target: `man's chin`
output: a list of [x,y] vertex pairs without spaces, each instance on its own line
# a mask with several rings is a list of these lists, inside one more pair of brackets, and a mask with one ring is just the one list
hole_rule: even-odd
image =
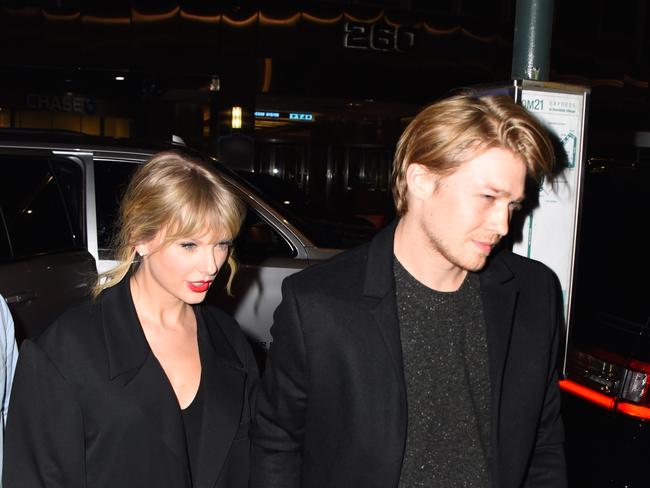
[[482,270],[485,266],[487,262],[488,257],[482,257],[482,258],[475,260],[472,262],[467,262],[463,268],[464,269],[469,272],[477,272]]

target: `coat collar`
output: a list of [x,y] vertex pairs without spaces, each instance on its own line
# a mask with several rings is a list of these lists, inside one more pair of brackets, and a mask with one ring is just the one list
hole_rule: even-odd
[[403,368],[401,344],[398,322],[394,275],[392,263],[394,259],[393,252],[394,235],[398,220],[395,220],[378,234],[369,244],[366,272],[364,283],[364,295],[368,300],[373,315],[389,351],[398,380],[403,385]]
[[366,272],[364,282],[364,295],[370,297],[382,298],[392,291],[394,295],[395,285],[392,265],[394,257],[394,234],[399,221],[397,218],[385,228],[378,233],[369,244]]
[[178,402],[171,386],[161,366],[151,351],[138,318],[131,294],[128,275],[116,285],[103,291],[99,298],[104,335],[107,349],[109,378],[114,384],[121,387],[121,393],[139,409],[154,435],[159,435],[160,439],[174,455],[186,476],[188,487],[191,482],[184,428]]
[[[104,335],[107,347],[109,367],[109,376],[111,380],[143,365],[151,351],[139,321],[129,286],[129,275],[114,286],[103,291],[98,300],[101,306]],[[204,328],[199,327],[199,331],[204,330],[204,339],[208,341],[220,361],[235,369],[242,370],[243,366],[238,356],[226,338],[220,327],[207,327],[203,320]],[[197,325],[200,325],[199,316],[205,315],[204,308],[200,305],[194,305],[194,310],[197,317]]]
[[116,285],[103,291],[98,299],[100,303],[104,334],[107,347],[109,367],[109,376],[111,380],[131,370],[141,367],[147,358],[150,350],[139,321],[132,297],[129,282],[129,274]]
[[[176,396],[161,366],[151,350],[138,319],[133,301],[127,276],[118,284],[104,291],[99,298],[108,358],[109,379],[122,385],[124,394],[139,408],[145,418],[151,423],[152,431],[158,433],[161,439],[176,456],[186,473],[189,487],[189,466],[183,420]],[[224,464],[240,423],[246,375],[242,364],[218,322],[204,307],[198,305],[193,308],[197,318],[199,349],[201,357],[203,390],[205,397],[200,456],[194,486],[214,486]]]
[[231,445],[237,433],[243,415],[248,415],[243,411],[243,401],[245,394],[246,373],[220,326],[208,326],[209,312],[202,307],[196,307],[199,345],[201,358],[204,404],[197,471],[194,475],[194,487],[210,487],[215,486],[229,453]]
[[503,392],[503,380],[507,363],[518,293],[518,285],[514,274],[505,261],[502,253],[510,251],[502,251],[493,255],[480,275],[481,291],[486,329],[488,352],[489,372],[492,402],[491,407],[492,412],[491,419],[492,470],[495,476],[500,472],[499,445],[501,417],[501,404]]

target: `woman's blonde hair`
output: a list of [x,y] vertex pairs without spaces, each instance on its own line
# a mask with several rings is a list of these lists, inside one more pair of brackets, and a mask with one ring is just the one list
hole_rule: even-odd
[[543,175],[552,176],[555,160],[553,147],[546,130],[534,117],[510,97],[504,95],[480,97],[472,94],[465,93],[441,100],[423,109],[409,124],[398,141],[392,172],[392,187],[394,202],[398,215],[404,215],[407,210],[407,188],[406,175],[408,167],[411,163],[423,164],[437,174],[449,174],[461,164],[483,151],[493,148],[508,149],[521,158],[526,165],[528,175],[539,181]]
[[[164,229],[166,242],[197,235],[206,231],[225,240],[235,239],[245,215],[244,205],[209,164],[179,151],[167,151],[156,154],[135,172],[128,185],[121,201],[119,217],[116,226],[117,232],[112,242],[119,264],[111,270],[100,274],[92,292],[95,298],[104,290],[119,283],[139,262],[135,249],[136,245],[149,241]],[[236,268],[234,257],[230,252],[228,259],[230,271],[227,287],[229,293]]]

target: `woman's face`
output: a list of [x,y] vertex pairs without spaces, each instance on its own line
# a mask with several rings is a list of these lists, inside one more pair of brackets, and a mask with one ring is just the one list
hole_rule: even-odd
[[136,274],[138,283],[145,288],[145,292],[164,301],[177,299],[189,304],[195,304],[203,301],[209,288],[218,272],[228,257],[231,241],[219,239],[212,233],[206,231],[203,235],[177,239],[171,242],[165,242],[165,234],[162,230],[151,241],[136,246],[136,251],[143,255],[141,264]]

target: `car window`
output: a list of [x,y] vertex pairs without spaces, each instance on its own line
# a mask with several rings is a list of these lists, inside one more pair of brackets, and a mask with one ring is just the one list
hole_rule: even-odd
[[[114,258],[111,247],[111,242],[119,212],[119,203],[131,176],[139,165],[135,163],[116,161],[95,161],[95,189],[96,201],[98,246],[100,259],[110,259]],[[293,249],[276,229],[261,217],[257,211],[249,207],[240,233],[235,243],[235,254],[239,260],[245,263],[256,263],[271,257],[291,257],[295,254]]]
[[70,224],[75,240],[81,244],[85,244],[83,201],[83,173],[81,167],[70,159],[54,158],[52,161],[52,165],[65,205],[68,214],[70,218]]
[[318,247],[340,249],[350,248],[363,243],[371,239],[378,229],[365,219],[339,212],[319,204],[300,191],[297,187],[271,175],[253,172],[237,171],[236,174],[259,195],[263,196],[264,201],[285,217],[311,241]]
[[235,255],[239,261],[245,264],[254,264],[273,257],[294,257],[295,251],[281,235],[265,220],[253,208],[247,207],[247,214],[239,234],[235,242]]
[[11,259],[11,250],[9,244],[6,228],[5,222],[4,215],[0,207],[0,262],[7,261]]
[[[84,246],[80,234],[71,228],[71,219],[66,210],[61,189],[58,185],[57,179],[48,158],[30,156],[26,157],[2,156],[0,160],[3,170],[3,176],[0,180],[0,206],[3,212],[13,256],[20,257],[43,253],[75,249]],[[60,164],[74,165],[73,161],[65,161]]]
[[115,228],[115,223],[119,213],[119,203],[131,176],[139,165],[135,163],[116,161],[95,161],[95,191],[97,218],[97,231],[99,258],[103,259],[112,258],[111,251],[111,241]]

